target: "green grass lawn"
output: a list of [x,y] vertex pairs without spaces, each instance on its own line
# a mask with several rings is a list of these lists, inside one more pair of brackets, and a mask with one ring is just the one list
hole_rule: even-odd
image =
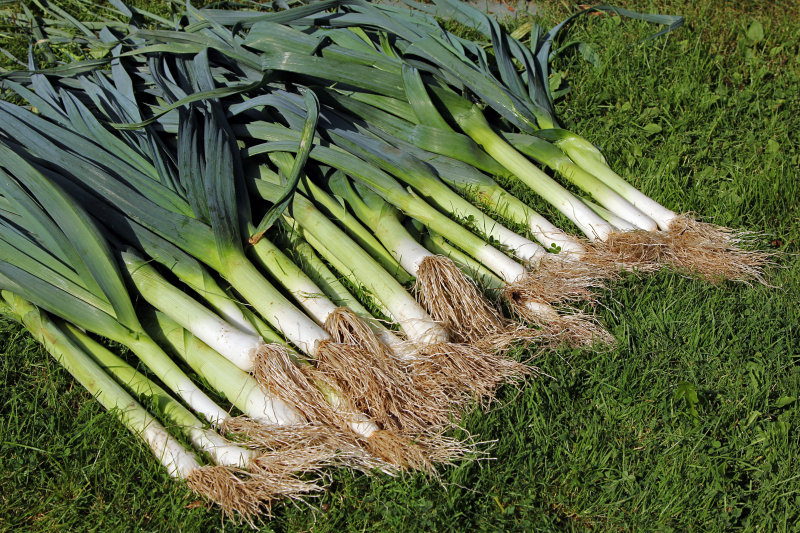
[[[800,268],[796,256],[800,243],[800,17],[790,3],[660,1],[628,3],[634,9],[685,14],[687,25],[664,39],[636,44],[654,28],[612,17],[592,17],[575,26],[571,36],[591,41],[599,57],[599,68],[568,55],[554,65],[573,89],[559,105],[565,124],[600,145],[614,169],[673,210],[695,212],[708,221],[754,231],[759,248],[782,253],[769,278],[774,287],[733,284],[711,285],[670,272],[619,281],[605,296],[597,313],[619,341],[611,352],[582,351],[551,353],[536,362],[546,374],[522,389],[506,388],[491,412],[467,414],[462,424],[487,444],[488,457],[439,469],[439,480],[411,474],[395,478],[334,471],[329,491],[307,503],[279,505],[263,531],[560,531],[565,530],[636,531],[791,531],[800,529]],[[169,531],[248,530],[222,518],[218,509],[208,510],[181,485],[169,479],[145,449],[14,323],[2,318],[0,330],[0,529],[9,531],[126,530]],[[561,4],[540,13],[548,27],[567,11]]]

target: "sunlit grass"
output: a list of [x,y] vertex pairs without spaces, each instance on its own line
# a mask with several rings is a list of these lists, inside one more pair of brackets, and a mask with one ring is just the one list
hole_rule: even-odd
[[[695,212],[711,222],[758,231],[758,246],[784,253],[770,279],[777,287],[713,286],[669,272],[638,280],[632,276],[616,284],[596,311],[620,342],[613,352],[578,351],[549,354],[536,362],[548,374],[521,390],[507,388],[490,414],[475,412],[465,417],[464,426],[484,440],[491,458],[440,469],[439,481],[415,474],[396,478],[336,472],[329,492],[306,506],[281,506],[264,530],[294,531],[599,530],[653,531],[794,530],[800,521],[799,461],[800,389],[800,269],[795,258],[800,240],[800,152],[800,19],[789,11],[746,4],[718,11],[710,0],[695,3],[672,1],[655,4],[631,3],[631,7],[687,15],[687,27],[652,43],[636,44],[652,27],[596,16],[576,26],[571,36],[591,41],[602,63],[598,70],[575,56],[562,57],[554,67],[573,89],[559,105],[565,124],[600,145],[614,168],[668,208]],[[223,525],[219,510],[207,510],[162,471],[143,448],[12,322],[2,322],[0,375],[0,530],[88,530],[210,531]],[[5,48],[24,51],[26,44],[2,43]]]

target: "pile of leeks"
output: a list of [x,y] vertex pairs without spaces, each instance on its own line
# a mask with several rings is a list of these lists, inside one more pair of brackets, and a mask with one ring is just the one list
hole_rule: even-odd
[[[405,469],[429,470],[473,451],[473,445],[448,434],[462,409],[490,403],[498,387],[533,372],[508,354],[510,347],[605,346],[614,340],[586,311],[607,282],[626,270],[644,274],[668,266],[713,282],[762,280],[766,255],[746,249],[739,233],[678,214],[640,193],[612,170],[592,143],[558,124],[548,79],[553,43],[571,18],[546,33],[534,25],[529,45],[516,40],[490,18],[463,3],[449,0],[393,8],[357,0],[327,0],[274,12],[191,8],[168,20],[115,2],[98,9],[107,22],[82,22],[44,1],[42,17],[20,16],[51,63],[39,64],[32,53],[24,70],[0,73],[0,82],[26,104],[0,103],[0,284],[4,309],[19,320],[69,372],[149,446],[168,471],[227,512],[253,522],[275,501],[321,491],[331,466],[392,474]],[[451,18],[483,35],[476,43],[443,30],[433,15]],[[542,215],[502,186],[522,183],[551,209]],[[58,63],[49,48],[77,43],[87,58]],[[682,19],[601,8],[667,26],[659,35],[679,26]],[[101,340],[111,339],[130,350],[127,361],[107,349]],[[568,226],[559,228],[545,216],[562,216]]]

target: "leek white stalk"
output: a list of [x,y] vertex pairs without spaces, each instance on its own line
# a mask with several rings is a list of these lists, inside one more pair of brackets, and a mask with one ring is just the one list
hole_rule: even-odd
[[633,224],[626,220],[618,216],[613,212],[593,202],[586,198],[580,197],[578,198],[597,214],[618,229],[622,231],[632,231],[643,228],[638,228]]
[[[587,202],[590,207],[601,216],[622,230],[633,229],[642,229],[648,231],[657,231],[658,225],[648,212],[645,219],[636,213],[642,214],[642,210],[630,202],[630,198],[624,194],[618,195],[608,185],[584,169],[565,153],[562,149],[571,148],[573,154],[578,150],[575,144],[590,146],[579,151],[578,157],[598,159],[605,165],[604,159],[597,149],[587,141],[565,130],[553,129],[540,131],[535,135],[528,135],[503,132],[502,136],[519,151],[559,173],[590,194],[604,206],[598,210],[594,204]],[[610,212],[616,218],[611,221]],[[597,190],[603,191],[596,195]],[[618,223],[621,219],[626,222]]]
[[489,192],[477,191],[479,201],[501,216],[527,227],[536,240],[549,250],[556,249],[569,253],[581,253],[584,249],[583,245],[574,237],[559,228],[518,199],[496,184]]
[[252,371],[255,354],[262,341],[257,335],[250,334],[233,327],[185,293],[170,283],[149,264],[138,255],[129,250],[121,254],[124,263],[135,285],[144,298],[157,309],[168,314],[181,325],[239,368],[247,372]]
[[367,286],[372,295],[381,301],[389,311],[392,319],[397,323],[412,342],[419,344],[431,344],[447,341],[447,334],[419,305],[413,297],[388,273],[301,194],[297,194],[294,198],[292,212],[294,219],[301,227],[307,241],[313,246],[318,242],[324,245],[317,250],[322,254],[331,253],[339,257],[343,269],[342,274],[349,276],[355,283]]
[[[401,163],[394,168],[384,168],[403,178],[413,186],[418,192],[445,212],[450,213],[457,219],[466,220],[479,231],[495,240],[515,256],[523,261],[536,265],[546,252],[540,245],[514,232],[488,216],[475,206],[457,194],[445,184],[433,172],[427,171],[423,165],[405,165]],[[497,261],[489,258],[492,254],[487,251],[484,257],[490,261]]]
[[177,247],[133,221],[129,221],[132,240],[136,241],[144,252],[163,265],[190,287],[213,307],[216,312],[230,324],[243,331],[255,334],[256,330],[241,308],[233,298],[227,294],[207,268],[194,258]]
[[[463,250],[495,272],[509,285],[526,279],[526,269],[521,265],[434,208],[417,195],[404,189],[389,176],[376,169],[366,169],[361,161],[320,146],[314,146],[310,156],[346,169],[345,174],[351,175],[363,185],[416,220],[436,231],[445,234]],[[530,316],[535,316],[540,320],[554,323],[559,322],[559,315],[550,305],[536,299],[526,299],[522,304]],[[311,242],[315,238],[336,255],[342,255],[330,249],[329,241],[313,235],[305,238]],[[403,327],[402,321],[398,319],[397,310],[390,310],[390,315]],[[290,158],[275,161],[280,165],[287,165]],[[415,180],[424,174],[420,173],[409,173]],[[305,232],[313,234],[314,229],[306,225]],[[249,151],[251,155],[259,152],[259,146]],[[454,194],[447,186],[437,180],[438,184]],[[271,127],[264,132],[276,132],[275,128]],[[396,170],[397,163],[391,163],[390,167]],[[390,307],[390,303],[383,301],[384,305]],[[363,280],[366,276],[355,276]],[[376,293],[377,298],[383,298],[380,294]]]
[[464,273],[479,282],[487,288],[494,291],[503,289],[506,284],[483,265],[457,248],[451,245],[440,235],[426,230],[422,236],[423,243],[427,249],[437,254],[443,255],[450,258],[458,264]]
[[392,206],[388,204],[379,196],[358,182],[353,183],[343,174],[338,174],[329,180],[328,184],[332,191],[341,201],[345,202],[359,219],[370,228],[381,244],[385,247],[407,272],[418,278],[421,265],[426,258],[435,257],[432,253],[427,250],[416,241],[401,223],[398,211]]
[[447,235],[461,248],[492,270],[509,284],[524,278],[526,272],[525,268],[511,259],[499,250],[490,245],[477,236],[469,232],[457,223],[451,220],[431,207],[416,195],[413,202],[409,202],[401,209],[412,218],[418,220],[435,231]]
[[[465,179],[466,172],[459,169],[448,169],[437,167],[441,179],[464,194],[472,198],[499,216],[526,227],[534,238],[545,248],[549,250],[556,249],[569,253],[580,253],[584,251],[584,247],[579,240],[556,226],[544,217],[504,189],[493,180],[470,168],[469,178]],[[536,249],[534,254],[528,260],[534,268],[545,255]],[[436,167],[438,157],[434,156],[428,161]],[[457,172],[456,176],[450,172]]]
[[[290,228],[287,230],[295,233],[306,242],[328,263],[354,286],[361,290],[365,285],[351,273],[351,267],[348,266],[348,261],[341,258],[338,254],[333,251],[337,248],[333,246],[328,246],[309,232],[304,231],[291,216],[284,215],[286,226]],[[392,318],[392,312],[384,303],[381,299],[377,298],[371,294],[366,295],[366,296],[379,313],[386,317]]]
[[[282,230],[279,237],[282,247],[295,256],[297,263],[314,282],[319,287],[338,305],[350,308],[358,315],[365,319],[374,319],[373,315],[367,310],[357,298],[353,296],[337,275],[332,272],[307,241],[284,220],[282,224]],[[414,280],[410,276],[408,280]]]
[[140,334],[138,339],[133,340],[123,339],[113,339],[125,344],[158,376],[160,380],[178,395],[195,412],[200,414],[214,425],[218,425],[228,417],[228,413],[207,396],[193,381],[186,376],[153,340],[148,337],[143,338]]
[[200,468],[200,464],[194,455],[175,439],[159,422],[116,382],[85,352],[58,329],[48,326],[44,318],[34,306],[18,296],[7,291],[2,292],[3,297],[30,332],[41,342],[55,359],[71,374],[108,410],[116,413],[121,422],[134,434],[146,442],[153,453],[172,477],[185,479],[194,471]]
[[144,396],[152,399],[158,403],[160,412],[188,438],[196,450],[207,453],[217,465],[246,468],[255,457],[255,452],[236,445],[228,441],[212,430],[206,427],[186,408],[170,396],[168,392],[129,365],[119,357],[72,325],[64,323],[62,328],[71,339],[89,354],[108,372],[138,396]]
[[413,348],[401,338],[378,321],[350,292],[339,279],[318,256],[311,245],[301,237],[299,233],[289,228],[284,231],[285,241],[297,258],[297,263],[314,282],[319,287],[338,305],[350,309],[368,325],[372,331],[391,351],[394,355],[402,359],[410,359],[415,356]]
[[[325,325],[338,309],[338,305],[331,301],[317,283],[313,280],[293,261],[273,243],[267,239],[261,239],[253,247],[253,252],[260,262],[283,286],[289,290],[301,306],[321,325]],[[360,317],[364,319],[366,324],[378,337],[388,347],[397,355],[404,354],[407,350],[403,348],[403,342],[386,328],[375,322],[365,309],[351,296],[348,300],[348,307]]]
[[[332,264],[338,263],[337,269],[358,285],[365,284],[370,290],[371,294],[381,302],[390,316],[401,328],[409,339],[416,343],[427,344],[446,341],[446,334],[416,302],[394,278],[357,244],[323,214],[307,197],[297,192],[292,201],[292,218],[302,227],[304,238]],[[264,199],[270,200],[273,193],[269,183],[259,179],[255,183],[257,189]],[[274,160],[283,166],[291,162],[291,158],[282,158]],[[521,269],[521,266],[504,256],[509,261]]]
[[252,334],[257,334],[258,332],[251,322],[246,318],[241,308],[233,299],[226,295],[220,287],[220,292],[211,293],[210,291],[201,294],[212,306],[226,322],[244,332]]
[[[422,279],[421,272],[423,264],[426,260],[432,260],[436,256],[429,252],[414,239],[400,221],[399,212],[380,197],[358,182],[351,184],[343,176],[331,181],[330,185],[348,204],[362,221],[372,227],[375,234],[382,243],[408,271],[414,274],[418,279]],[[453,306],[460,306],[472,309],[473,317],[462,317],[465,324],[472,322],[471,318],[477,322],[494,323],[499,331],[501,323],[490,305],[477,293],[459,283],[462,288],[456,289],[454,285],[450,289],[466,297],[466,293],[472,293],[476,301],[451,302]],[[559,317],[555,310],[546,303],[532,299],[520,303],[541,320],[557,321]],[[453,294],[423,294],[433,315],[439,318],[440,314],[432,310],[430,306],[435,302],[441,306],[441,314],[450,316],[450,312],[443,312],[449,308],[442,300],[448,301]],[[431,289],[442,286],[446,279],[459,276],[430,273],[429,283]],[[458,331],[460,325],[452,322],[449,326],[452,331]],[[505,281],[504,286],[512,285]],[[443,264],[438,269],[442,270]]]
[[252,246],[253,254],[262,267],[274,277],[281,285],[287,289],[306,312],[317,321],[318,325],[324,325],[329,316],[336,310],[337,306],[325,296],[321,290],[298,266],[267,238],[262,238]]
[[288,425],[304,423],[303,417],[296,409],[279,398],[263,390],[251,375],[239,369],[215,351],[162,312],[154,312],[149,318],[150,329],[156,337],[162,339],[196,372],[207,379],[215,389],[225,395],[228,400],[250,418],[271,425]]
[[229,263],[226,278],[237,291],[247,295],[247,301],[276,329],[306,354],[314,355],[320,343],[330,339],[329,335],[309,317],[296,308],[272,286],[247,258],[243,256],[233,260]]
[[482,233],[496,240],[500,246],[504,247],[513,255],[524,262],[536,266],[547,253],[543,247],[527,238],[514,232],[498,222],[492,219],[473,205],[459,196],[446,185],[442,184],[429,198],[434,199],[440,208],[455,215],[459,219],[468,220]]
[[645,195],[622,178],[608,166],[599,150],[586,140],[576,135],[569,135],[559,139],[556,143],[576,164],[603,182],[641,211],[645,213],[658,224],[659,229],[668,230],[672,222],[677,218],[678,214],[668,209]]
[[463,130],[518,178],[555,207],[580,228],[583,233],[591,240],[596,239],[605,240],[616,229],[608,223],[537,167],[494,132],[480,110],[473,108],[470,112],[457,114],[455,118]]
[[627,222],[624,226],[632,226],[637,229],[642,229],[646,231],[654,231],[658,229],[656,222],[647,214],[641,211],[636,205],[631,203],[621,195],[609,188],[605,183],[586,171],[574,164],[565,164],[556,167],[559,173],[597,200],[605,209]]

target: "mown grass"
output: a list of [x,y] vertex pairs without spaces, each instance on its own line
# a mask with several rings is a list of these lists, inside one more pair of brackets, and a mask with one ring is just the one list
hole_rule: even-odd
[[[758,231],[758,246],[783,253],[769,278],[775,286],[711,285],[671,272],[619,282],[604,299],[598,313],[620,342],[612,352],[575,351],[547,354],[536,363],[548,374],[521,390],[507,388],[492,412],[466,415],[464,427],[488,441],[491,458],[439,469],[439,481],[413,474],[395,478],[334,472],[330,490],[307,505],[279,505],[264,531],[559,531],[563,530],[640,531],[791,531],[800,528],[800,308],[800,268],[796,260],[800,238],[798,170],[800,166],[800,22],[796,10],[751,2],[720,7],[710,0],[695,3],[671,0],[657,3],[630,3],[630,7],[687,15],[687,26],[666,38],[636,45],[653,28],[608,17],[593,17],[575,26],[572,36],[593,42],[602,66],[598,69],[570,55],[555,64],[574,89],[560,105],[565,124],[601,145],[613,167],[672,209],[695,212],[712,222]],[[44,531],[62,530],[239,531],[215,509],[209,511],[159,469],[146,450],[12,322],[1,322],[0,402],[0,529]],[[541,12],[548,25],[565,13],[560,5]]]

